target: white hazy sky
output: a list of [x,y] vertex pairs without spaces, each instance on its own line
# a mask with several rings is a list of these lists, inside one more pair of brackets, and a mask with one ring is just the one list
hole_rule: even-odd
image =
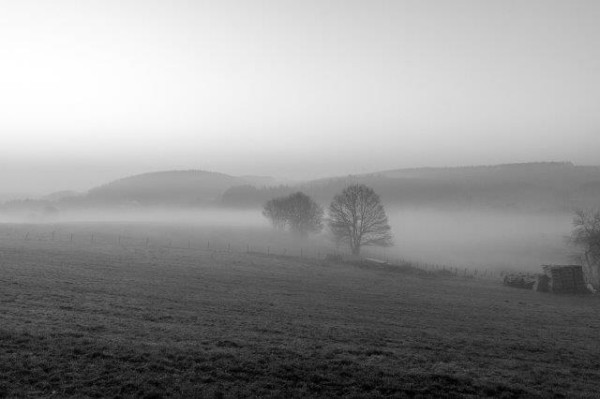
[[233,174],[255,174],[308,178],[405,167],[485,164],[567,159],[582,164],[598,164],[600,145],[600,0],[382,1],[323,0],[223,1],[133,0],[63,1],[0,0],[0,191],[40,192],[70,188],[82,190],[114,178],[150,170],[199,168]]

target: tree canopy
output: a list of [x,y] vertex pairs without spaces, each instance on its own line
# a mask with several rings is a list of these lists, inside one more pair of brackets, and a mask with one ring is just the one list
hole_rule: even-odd
[[264,206],[263,211],[263,215],[270,220],[275,228],[284,229],[288,229],[292,232],[301,236],[305,236],[311,233],[317,233],[321,231],[323,227],[323,218],[324,212],[321,206],[320,206],[308,196],[300,191],[287,196],[269,200]]
[[583,260],[589,282],[596,288],[600,288],[600,210],[579,210],[575,212],[575,216],[573,222],[572,241],[583,250]]
[[372,188],[362,184],[347,186],[340,194],[335,196],[329,207],[329,217],[328,221],[329,227],[337,241],[347,243],[354,255],[358,255],[362,246],[370,245],[385,246],[392,246],[392,236],[386,213],[379,197]]

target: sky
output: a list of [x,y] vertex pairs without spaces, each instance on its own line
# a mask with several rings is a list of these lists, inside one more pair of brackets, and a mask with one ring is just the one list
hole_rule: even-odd
[[64,1],[0,0],[0,192],[39,193],[68,189],[83,190],[125,175],[168,169],[201,169],[237,175],[263,175],[304,179],[407,167],[472,165],[538,161],[572,161],[578,164],[600,164],[600,0],[411,1],[355,0],[252,1],[132,0]]

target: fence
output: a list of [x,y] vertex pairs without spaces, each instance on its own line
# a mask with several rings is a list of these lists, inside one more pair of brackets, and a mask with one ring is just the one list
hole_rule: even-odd
[[[321,245],[293,246],[285,246],[281,244],[259,244],[215,237],[207,237],[201,240],[197,238],[155,236],[139,234],[119,234],[103,231],[68,231],[64,229],[40,228],[37,224],[34,229],[27,225],[7,227],[4,232],[0,232],[0,238],[28,242],[68,243],[81,247],[86,245],[99,246],[116,246],[122,248],[170,249],[179,250],[258,254],[269,256],[283,256],[319,260],[323,260],[329,255],[338,255],[346,258],[350,258],[347,253],[332,246]],[[389,256],[383,253],[366,247],[364,256],[377,263],[391,265],[407,265],[431,274],[472,279],[498,279],[504,276],[505,272],[492,269],[474,269],[447,265],[418,262]]]

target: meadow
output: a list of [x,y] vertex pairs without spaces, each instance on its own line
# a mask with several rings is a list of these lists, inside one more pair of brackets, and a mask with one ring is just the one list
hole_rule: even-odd
[[40,397],[45,398],[95,397],[126,398],[346,397],[361,398],[401,397],[595,398],[600,390],[600,300],[594,296],[560,296],[504,287],[498,279],[473,279],[416,269],[407,264],[395,266],[349,262],[336,263],[297,253],[267,253],[251,242],[252,232],[232,242],[229,229],[217,236],[198,230],[141,225],[0,225],[0,398]]

